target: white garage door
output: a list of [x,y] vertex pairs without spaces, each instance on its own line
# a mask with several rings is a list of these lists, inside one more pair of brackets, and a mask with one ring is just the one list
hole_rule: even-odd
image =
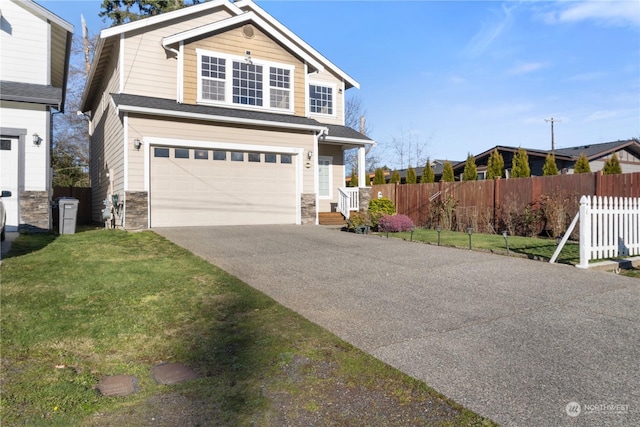
[[296,157],[290,154],[206,149],[151,147],[150,158],[150,227],[262,224],[294,224],[296,220]]

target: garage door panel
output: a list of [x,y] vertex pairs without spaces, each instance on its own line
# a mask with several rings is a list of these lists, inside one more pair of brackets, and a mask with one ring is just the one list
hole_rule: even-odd
[[174,159],[172,149],[170,158],[154,158],[152,149],[150,187],[151,227],[202,225],[275,224],[296,222],[296,176],[294,164],[264,163],[264,156],[261,156],[261,162],[248,162],[246,153],[243,162],[232,162],[228,152],[226,160],[214,160],[210,151],[208,159],[194,159],[193,150],[189,159]]

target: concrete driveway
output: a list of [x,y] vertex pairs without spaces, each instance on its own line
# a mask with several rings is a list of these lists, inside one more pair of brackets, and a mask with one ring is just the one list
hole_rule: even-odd
[[640,280],[565,266],[371,236],[362,236],[314,226],[239,226],[231,227],[154,229],[160,234],[218,266],[361,349],[429,385],[468,408],[507,426],[640,426]]

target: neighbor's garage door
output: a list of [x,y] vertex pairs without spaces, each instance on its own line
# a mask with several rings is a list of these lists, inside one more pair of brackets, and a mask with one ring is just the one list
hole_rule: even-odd
[[296,188],[295,157],[290,154],[178,148],[152,147],[150,155],[150,226],[155,227],[259,224],[294,224],[296,220]]

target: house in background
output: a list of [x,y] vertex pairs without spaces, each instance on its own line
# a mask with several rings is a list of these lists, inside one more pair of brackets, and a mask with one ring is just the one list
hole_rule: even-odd
[[375,142],[344,125],[345,91],[360,84],[251,1],[213,0],[171,12],[102,30],[82,101],[83,111],[90,116],[91,152],[91,177],[94,205],[94,220],[109,219],[114,226],[126,229],[179,226],[255,224],[289,224],[318,223],[318,213],[337,209],[339,187],[344,187],[344,151],[356,147],[363,166],[366,145]]
[[[445,160],[440,159],[431,160],[431,165],[434,171],[435,182],[439,182],[441,178]],[[414,169],[416,173],[417,183],[421,183],[423,170],[423,167],[416,167]],[[402,184],[406,183],[407,169],[398,170]],[[389,183],[393,170],[385,170],[385,179],[386,183]],[[375,176],[375,172],[367,174],[369,182],[365,184],[369,185],[372,182]],[[351,180],[351,176],[347,176],[346,179],[347,184],[349,184]],[[460,163],[459,161],[449,161],[453,165]]]
[[[623,173],[640,172],[640,142],[634,138],[629,140],[618,141],[555,149],[556,164],[560,173],[572,174],[575,163],[583,152],[587,158],[592,172],[601,171],[606,161],[615,153],[619,160]],[[488,161],[492,151],[497,150],[503,156],[507,178],[512,165],[513,157],[520,147],[504,146],[497,146],[475,156],[479,179],[485,179]],[[527,153],[532,176],[543,176],[543,166],[547,156],[552,150],[542,150],[524,149]],[[453,165],[455,177],[461,176],[464,170],[465,161]]]
[[52,176],[50,160],[52,114],[64,111],[65,96],[73,31],[73,26],[31,0],[5,0],[0,6],[0,189],[10,191],[12,196],[3,199],[7,213],[7,231],[16,231],[20,228],[51,229],[51,216]]

